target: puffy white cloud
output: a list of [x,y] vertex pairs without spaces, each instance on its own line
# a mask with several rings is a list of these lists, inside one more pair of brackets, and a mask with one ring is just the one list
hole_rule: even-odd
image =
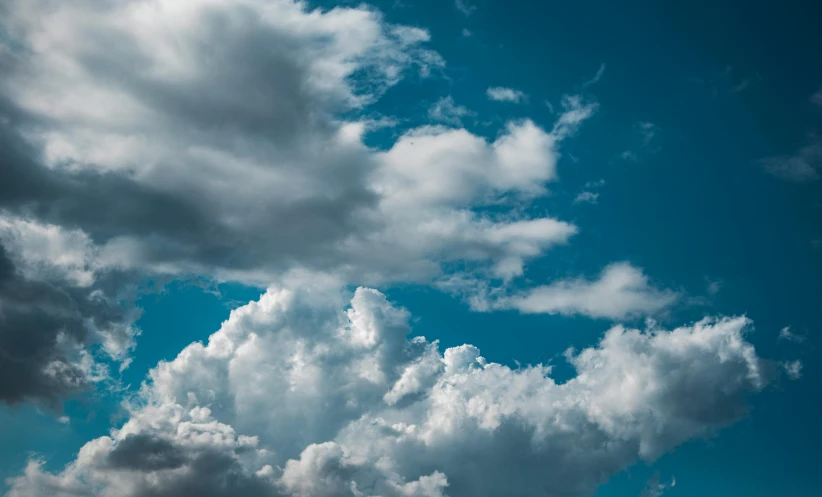
[[540,313],[570,315],[581,314],[597,318],[622,319],[656,313],[667,307],[676,301],[678,294],[670,290],[660,289],[653,286],[646,275],[639,269],[626,262],[609,264],[602,272],[597,280],[592,281],[582,278],[559,280],[549,284],[532,288],[513,296],[499,298],[490,305],[494,308],[505,308],[516,309],[524,313]]
[[477,348],[467,345],[439,352],[437,345],[421,337],[409,338],[408,314],[374,290],[357,289],[346,312],[335,284],[303,283],[291,288],[271,288],[258,300],[236,310],[206,344],[192,343],[177,358],[154,369],[127,423],[107,436],[89,442],[63,471],[51,475],[35,460],[11,484],[10,497],[67,496],[263,495],[280,496],[420,496],[587,495],[611,475],[642,459],[650,461],[689,439],[707,435],[741,417],[746,411],[745,396],[765,386],[768,368],[744,337],[750,323],[745,317],[708,319],[675,330],[611,328],[596,346],[566,354],[577,375],[563,384],[552,380],[550,367],[535,365],[514,369],[482,359]]
[[527,101],[527,96],[523,91],[505,87],[489,87],[486,92],[487,96],[490,100],[503,102],[522,103]]

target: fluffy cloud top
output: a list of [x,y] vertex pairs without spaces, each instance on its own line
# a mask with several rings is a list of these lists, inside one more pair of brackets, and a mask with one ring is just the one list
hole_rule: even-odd
[[261,299],[236,310],[206,344],[192,343],[173,360],[156,367],[124,426],[86,444],[73,462],[54,475],[32,459],[24,474],[11,481],[10,497],[87,495],[100,496],[268,495],[273,496],[453,496],[541,495],[588,496],[595,486],[639,459],[652,460],[688,439],[707,435],[739,418],[746,410],[745,396],[765,386],[769,369],[743,337],[750,322],[745,317],[708,319],[675,330],[611,328],[597,346],[566,354],[577,375],[563,384],[552,380],[550,367],[536,365],[514,369],[484,360],[477,349],[469,344],[439,352],[437,343],[421,337],[409,338],[408,314],[375,290],[357,289],[346,311],[336,287],[302,283],[294,288],[271,288]]

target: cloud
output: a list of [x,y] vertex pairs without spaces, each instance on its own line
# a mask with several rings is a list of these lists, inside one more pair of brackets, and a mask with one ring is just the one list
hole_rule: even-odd
[[575,204],[585,203],[596,204],[600,195],[599,193],[587,191],[583,191],[576,196],[574,200]]
[[806,337],[804,335],[800,335],[792,332],[790,326],[784,326],[780,331],[778,336],[779,340],[783,340],[800,343],[804,341]]
[[465,0],[455,0],[455,6],[459,12],[466,16],[469,16],[476,10],[476,6],[468,4]]
[[606,64],[602,63],[598,69],[595,75],[591,79],[584,82],[583,84],[583,88],[593,85],[600,81],[604,74],[606,69]]
[[456,126],[462,126],[462,118],[474,116],[476,114],[463,106],[456,105],[452,97],[441,97],[428,111],[429,120],[442,122]]
[[50,473],[34,458],[22,474],[10,480],[10,497],[87,495],[128,497],[206,495],[212,497],[235,495],[312,497],[331,496],[480,497],[502,495],[516,487],[518,495],[590,496],[596,486],[640,460],[651,461],[687,440],[708,435],[745,415],[747,396],[767,385],[766,364],[744,338],[750,323],[745,317],[709,319],[672,330],[611,328],[596,346],[565,354],[577,375],[561,384],[552,380],[550,367],[535,365],[512,369],[483,359],[476,347],[465,345],[440,351],[437,343],[421,337],[409,338],[409,314],[372,289],[357,289],[347,307],[335,286],[303,281],[288,287],[270,288],[259,300],[237,309],[207,343],[192,343],[172,361],[162,362],[153,370],[125,424],[108,435],[89,441],[62,471]]
[[[62,238],[57,228],[23,224],[22,251],[20,246],[7,248],[8,220],[0,218],[0,355],[0,401],[13,404],[34,400],[56,410],[61,399],[108,378],[107,366],[96,360],[95,353],[85,348],[87,344],[96,344],[109,359],[121,360],[134,344],[134,337],[138,332],[132,325],[136,317],[105,292],[109,282],[103,281],[92,284],[81,260],[70,249],[60,254],[53,252],[79,242],[81,251],[83,239],[72,238],[73,232]],[[57,273],[58,278],[45,278],[42,273]]]
[[515,309],[525,313],[539,313],[569,315],[580,314],[596,318],[604,318],[617,320],[657,313],[674,303],[679,295],[671,290],[664,290],[654,287],[642,271],[626,262],[610,264],[602,272],[597,280],[590,280],[579,278],[555,281],[550,284],[532,288],[513,296],[500,298],[491,304],[491,308]]
[[651,143],[656,136],[658,132],[658,126],[651,122],[640,122],[636,124],[636,126],[642,138],[642,145],[647,146]]
[[660,483],[659,478],[659,473],[657,471],[647,483],[642,492],[641,497],[662,497],[666,492],[669,489],[676,486],[676,482],[675,477],[671,479],[670,483]]
[[822,89],[820,89],[820,90],[813,94],[810,98],[811,103],[822,106]]
[[[123,352],[133,347],[133,311],[123,307],[140,278],[168,279],[197,276],[262,286],[291,275],[322,272],[352,284],[435,280],[456,260],[494,275],[520,275],[528,261],[569,240],[578,228],[557,218],[525,216],[521,205],[546,191],[546,183],[556,180],[559,146],[597,107],[567,96],[564,111],[549,131],[528,120],[510,121],[490,140],[456,127],[426,126],[399,131],[396,142],[378,150],[364,144],[371,120],[355,117],[404,78],[428,77],[445,66],[441,56],[425,47],[431,35],[423,29],[387,23],[378,11],[363,7],[308,10],[307,4],[285,0],[212,0],[137,2],[14,0],[3,5],[0,23],[6,36],[0,43],[0,228],[5,257],[11,261],[4,299],[13,302],[19,289],[63,303],[28,307],[15,318],[29,321],[1,329],[2,351],[20,359],[16,336],[23,331],[39,344],[25,346],[38,358],[24,361],[32,378],[42,378],[47,364],[71,364],[71,385],[88,385],[97,346],[123,367],[129,363]],[[20,380],[6,399],[41,398],[51,402],[75,389],[55,384],[55,394]],[[64,306],[76,321],[69,332],[58,333],[48,312]],[[454,120],[464,109],[456,106],[434,116]]]
[[819,179],[819,170],[822,169],[822,143],[813,137],[809,142],[796,153],[792,155],[775,156],[762,159],[758,161],[759,165],[768,173],[779,179],[796,182],[811,181]]
[[527,102],[527,95],[522,91],[510,88],[500,87],[489,87],[486,92],[487,96],[490,100],[503,102],[522,103]]
[[789,378],[794,380],[799,379],[802,375],[802,363],[798,360],[791,361],[785,362],[782,365],[785,371]]

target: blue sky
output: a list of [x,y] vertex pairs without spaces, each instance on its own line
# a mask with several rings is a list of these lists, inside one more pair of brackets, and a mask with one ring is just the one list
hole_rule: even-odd
[[[822,442],[822,352],[822,82],[820,8],[808,2],[543,2],[453,1],[313,2],[299,7],[287,0],[157,2],[163,8],[124,10],[87,1],[49,13],[48,2],[10,2],[0,23],[2,143],[8,148],[0,190],[0,278],[11,268],[0,295],[4,376],[0,399],[0,474],[10,495],[160,495],[188,488],[202,456],[222,451],[231,477],[214,486],[229,495],[339,495],[374,484],[370,495],[465,495],[471,488],[511,488],[511,495],[628,496],[690,495],[809,496],[822,493],[816,447]],[[367,299],[357,309],[383,334],[405,318],[412,331],[440,347],[392,366],[375,405],[364,387],[336,365],[353,359],[302,350],[349,304],[359,285],[377,289],[394,308]],[[467,415],[441,438],[454,448],[422,452],[372,436],[357,424],[386,419],[436,431],[443,384],[464,394]],[[540,364],[553,366],[550,376],[582,406],[588,423],[561,425],[546,406],[554,393],[507,397]],[[220,394],[222,363],[189,345],[217,333],[249,341],[225,359],[239,379]],[[322,378],[278,395],[279,358],[306,353]],[[475,345],[486,360],[471,363],[465,384],[425,361],[447,364],[447,348]],[[575,382],[598,369],[566,360],[567,349],[599,352],[610,376],[586,390]],[[724,341],[710,342],[693,323],[723,316],[747,316],[741,335],[715,324]],[[192,422],[235,437],[211,446],[181,436]],[[632,345],[600,341],[616,325],[652,330]],[[321,443],[342,473],[312,473],[310,446]],[[492,430],[473,417],[477,402],[507,413]],[[272,307],[248,306],[269,288],[295,297]],[[760,366],[767,384],[754,389],[735,364]],[[76,384],[42,373],[55,361],[80,379]],[[496,153],[525,121],[535,127],[507,152]],[[693,341],[690,349],[663,341],[676,327]],[[148,454],[125,455],[139,436],[152,439]],[[511,369],[495,389],[487,362]],[[521,471],[482,453],[522,457]],[[624,286],[607,284],[610,267],[628,281]],[[352,396],[334,413],[335,389]],[[758,363],[734,344],[738,337],[753,348]],[[257,436],[254,460],[240,435]],[[619,418],[610,396],[633,410]],[[356,361],[384,357],[381,344]],[[306,481],[332,482],[342,487],[304,487]],[[562,465],[584,468],[563,480]],[[588,455],[575,455],[562,430]],[[664,393],[629,393],[635,375],[644,392]],[[660,448],[652,457],[643,455],[644,444]],[[533,442],[545,430],[548,450]],[[184,463],[156,462],[173,453]]]

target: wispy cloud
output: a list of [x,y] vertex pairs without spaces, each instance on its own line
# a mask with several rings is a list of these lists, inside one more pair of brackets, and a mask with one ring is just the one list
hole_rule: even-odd
[[455,6],[459,12],[466,16],[470,16],[476,9],[476,6],[468,4],[465,0],[455,0]]
[[795,380],[801,378],[802,374],[802,363],[798,360],[791,361],[782,363],[784,369],[789,378]]
[[517,103],[522,103],[527,101],[527,96],[523,91],[505,87],[489,87],[486,92],[487,96],[490,100]]
[[473,116],[476,114],[462,105],[456,105],[452,97],[448,96],[439,99],[433,106],[429,108],[428,113],[429,119],[455,125],[461,125],[463,118]]
[[603,76],[605,72],[606,68],[606,64],[602,63],[596,73],[595,76],[588,80],[583,83],[583,88],[588,87],[598,82]]
[[811,181],[819,179],[819,170],[822,169],[822,142],[812,137],[811,141],[804,146],[795,153],[791,155],[783,155],[768,157],[758,161],[759,165],[768,173],[782,180],[798,182]]
[[587,191],[582,191],[584,192],[579,193],[574,200],[575,204],[587,203],[592,204],[596,204],[600,195],[599,193]]
[[791,326],[784,326],[780,331],[778,339],[782,340],[800,343],[804,342],[806,337],[802,335],[797,334],[791,331]]
[[676,486],[676,481],[673,477],[669,483],[660,483],[659,472],[656,472],[646,484],[646,486],[641,495],[641,497],[660,497],[669,489]]

